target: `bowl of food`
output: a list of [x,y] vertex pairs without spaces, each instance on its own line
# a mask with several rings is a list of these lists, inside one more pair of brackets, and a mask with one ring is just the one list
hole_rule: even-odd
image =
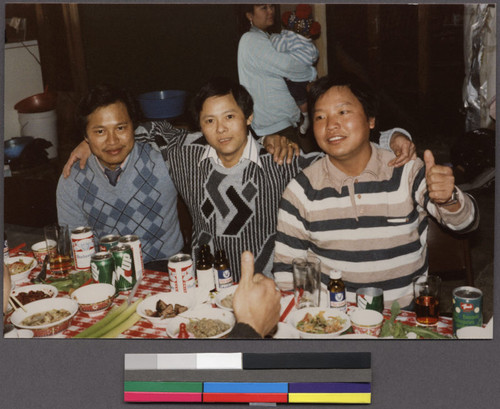
[[219,290],[215,297],[215,303],[218,307],[226,310],[233,311],[232,303],[233,301],[234,294],[236,290],[238,287],[238,285],[233,285],[233,286]]
[[362,334],[377,337],[380,335],[381,330],[384,319],[383,315],[379,311],[363,309],[358,308],[351,313],[350,318],[353,330],[355,334]]
[[56,251],[56,242],[53,240],[49,240],[49,248],[47,248],[47,242],[45,241],[41,241],[34,244],[33,244],[31,248],[36,259],[39,264],[42,264],[44,260],[46,255],[50,253],[55,255]]
[[186,312],[195,307],[196,303],[196,298],[193,293],[183,293],[169,292],[171,293],[162,292],[149,297],[140,303],[137,308],[137,314],[151,322],[154,326],[161,327],[165,327],[169,321],[177,316]]
[[201,305],[169,321],[166,327],[167,335],[172,338],[177,338],[179,334],[179,328],[181,323],[186,324],[186,328],[190,338],[202,338],[206,339],[221,338],[225,336],[231,331],[235,324],[235,319],[234,315],[231,311],[214,308],[208,305]]
[[96,315],[103,312],[112,304],[116,291],[115,286],[105,283],[96,283],[83,286],[74,291],[71,295],[71,298],[77,302],[79,307],[80,311],[89,315]]
[[338,336],[349,328],[351,324],[348,315],[340,311],[334,309],[318,307],[309,307],[293,311],[287,318],[287,322],[299,332],[301,338],[313,338],[324,339],[333,338]]
[[25,310],[18,308],[11,316],[11,321],[14,326],[21,329],[28,329],[33,331],[34,337],[41,337],[53,335],[62,331],[69,327],[71,320],[78,310],[78,303],[72,299],[66,298],[49,298],[32,302],[24,306]]
[[45,284],[35,284],[33,285],[21,286],[17,287],[11,291],[11,295],[16,297],[20,302],[21,304],[25,305],[38,300],[57,297],[58,293],[57,288],[51,285]]
[[11,277],[14,282],[18,282],[27,279],[30,273],[37,265],[37,261],[33,257],[23,256],[18,256],[14,257],[9,257],[6,261]]

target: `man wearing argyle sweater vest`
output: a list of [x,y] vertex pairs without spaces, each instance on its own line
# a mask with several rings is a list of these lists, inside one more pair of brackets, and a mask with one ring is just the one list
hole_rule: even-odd
[[81,102],[78,108],[78,120],[81,131],[92,152],[86,168],[82,169],[75,165],[69,178],[60,177],[57,190],[57,203],[59,223],[67,224],[71,230],[79,226],[91,226],[96,239],[111,233],[120,235],[135,234],[140,238],[144,262],[166,259],[180,251],[183,245],[177,214],[177,193],[169,174],[167,166],[160,153],[152,149],[150,145],[134,142],[134,122],[138,112],[135,106],[135,102],[126,92],[107,86],[99,86],[92,90]]

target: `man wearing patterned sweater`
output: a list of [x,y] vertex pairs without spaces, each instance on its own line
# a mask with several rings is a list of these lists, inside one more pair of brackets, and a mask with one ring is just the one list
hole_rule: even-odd
[[309,103],[316,142],[327,155],[299,174],[288,186],[283,196],[279,209],[274,271],[290,271],[293,258],[312,254],[320,257],[323,282],[327,282],[329,271],[333,269],[341,270],[346,285],[348,301],[354,301],[356,289],[366,286],[383,288],[386,306],[398,299],[402,307],[408,306],[412,299],[412,280],[416,275],[427,274],[427,214],[455,232],[468,232],[477,226],[478,218],[476,207],[470,196],[459,191],[454,185],[454,178],[450,167],[436,165],[431,151],[426,151],[423,160],[412,160],[399,169],[386,166],[393,153],[378,148],[369,142],[369,132],[375,125],[375,106],[370,96],[361,89],[346,81],[336,81],[322,78],[311,86]]
[[82,169],[75,165],[69,178],[60,177],[57,189],[57,206],[59,223],[68,224],[70,229],[80,226],[90,226],[94,232],[96,239],[111,233],[120,235],[135,234],[141,239],[144,263],[168,258],[182,249],[183,241],[179,226],[177,211],[177,193],[169,174],[167,166],[160,153],[152,149],[148,144],[136,143],[134,137],[134,131],[139,111],[134,100],[127,92],[107,86],[98,86],[82,99],[78,108],[77,120],[80,130],[92,153],[86,168]]

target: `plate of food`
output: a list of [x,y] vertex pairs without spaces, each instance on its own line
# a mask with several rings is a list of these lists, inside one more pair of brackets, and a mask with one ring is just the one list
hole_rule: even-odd
[[310,338],[325,339],[337,337],[351,326],[350,320],[347,314],[334,309],[319,307],[310,307],[292,311],[286,320],[289,325],[298,330],[301,338]]
[[235,292],[238,287],[238,285],[233,285],[233,286],[219,290],[215,297],[215,303],[218,307],[226,310],[233,311],[232,303],[234,295]]
[[225,336],[231,331],[235,324],[235,319],[234,315],[231,311],[214,308],[209,305],[201,305],[169,321],[166,327],[167,335],[172,338],[177,338],[179,334],[179,328],[181,323],[186,324],[186,329],[190,338],[220,338]]
[[58,293],[57,288],[51,285],[43,284],[35,284],[33,285],[21,286],[17,287],[11,291],[11,295],[16,297],[19,300],[21,304],[25,305],[38,300],[57,297]]
[[14,282],[18,282],[23,280],[27,278],[32,270],[37,266],[37,262],[35,258],[26,256],[17,256],[15,257],[9,257],[6,261],[11,277]]
[[151,322],[154,326],[161,327],[166,327],[167,323],[173,318],[186,312],[195,307],[197,303],[194,293],[188,293],[162,292],[149,297],[140,303],[137,308],[137,314]]
[[35,337],[40,337],[53,335],[66,329],[70,324],[72,318],[78,310],[78,303],[72,299],[66,298],[48,298],[31,302],[25,306],[26,311],[19,308],[12,314],[11,319],[12,324],[17,328],[26,329],[33,331]]

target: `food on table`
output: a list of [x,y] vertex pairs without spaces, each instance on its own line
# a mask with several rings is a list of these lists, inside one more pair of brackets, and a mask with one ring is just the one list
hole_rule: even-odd
[[84,284],[89,282],[92,278],[92,274],[90,270],[83,270],[76,273],[70,274],[68,276],[64,277],[51,278],[43,282],[45,282],[52,285],[62,292],[68,292],[72,289],[76,289],[80,287]]
[[53,323],[61,320],[71,315],[71,313],[64,309],[53,309],[51,310],[34,314],[24,319],[21,324],[25,326],[39,326]]
[[230,329],[230,325],[218,319],[213,319],[204,318],[200,319],[191,319],[187,325],[187,330],[195,336],[195,338],[207,338],[216,336]]
[[156,310],[154,311],[146,308],[145,313],[150,317],[154,317],[163,319],[168,318],[172,318],[188,310],[188,307],[178,304],[172,305],[174,304],[166,304],[163,300],[158,300],[156,304]]
[[296,328],[301,331],[309,333],[318,334],[327,334],[336,332],[342,330],[344,323],[345,325],[346,320],[340,317],[336,316],[331,316],[327,318],[324,317],[325,311],[321,311],[316,315],[314,316],[308,312],[303,319],[298,322]]
[[35,291],[31,290],[28,292],[19,292],[16,296],[16,297],[20,302],[22,305],[27,304],[34,301],[52,297],[52,294],[39,290]]
[[30,269],[32,264],[33,264],[33,260],[28,263],[25,263],[21,260],[20,260],[8,265],[9,269],[11,275],[15,275],[21,273],[22,273]]
[[232,308],[234,293],[232,293],[221,300],[221,304],[223,307],[232,309]]

